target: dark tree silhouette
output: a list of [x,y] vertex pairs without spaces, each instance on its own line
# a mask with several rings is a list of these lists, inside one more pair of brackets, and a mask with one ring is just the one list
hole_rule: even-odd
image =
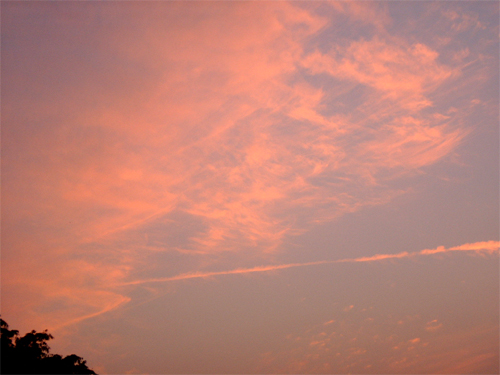
[[9,330],[9,326],[4,320],[0,318],[1,334],[1,351],[0,364],[1,374],[97,374],[86,366],[86,361],[82,358],[74,354],[64,357],[57,354],[50,354],[50,348],[47,343],[53,336],[46,331],[40,333],[33,330],[22,337],[19,336],[19,331],[15,330]]

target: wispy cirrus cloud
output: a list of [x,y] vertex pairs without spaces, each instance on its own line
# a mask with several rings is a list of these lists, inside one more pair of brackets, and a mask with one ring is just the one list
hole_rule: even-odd
[[[237,247],[276,249],[284,235],[306,228],[314,211],[314,221],[327,220],[367,205],[381,204],[402,191],[388,187],[388,176],[401,178],[421,167],[433,164],[451,152],[468,132],[454,117],[436,110],[426,114],[421,110],[433,104],[429,97],[440,84],[457,74],[458,68],[437,62],[438,52],[421,43],[414,44],[376,36],[370,40],[354,40],[345,45],[333,46],[325,53],[311,47],[310,39],[327,26],[327,20],[287,3],[265,4],[266,14],[249,4],[217,5],[217,12],[190,26],[201,10],[187,4],[187,9],[178,6],[158,7],[158,14],[151,19],[145,16],[148,7],[123,7],[122,17],[130,17],[132,10],[141,16],[132,18],[138,32],[110,28],[108,37],[97,44],[98,53],[107,53],[124,62],[123,69],[136,65],[150,73],[137,79],[133,90],[121,91],[113,85],[98,95],[109,105],[97,109],[83,105],[70,126],[51,127],[57,142],[42,156],[48,161],[42,174],[34,174],[37,163],[23,169],[32,180],[34,176],[46,195],[37,197],[49,205],[59,226],[72,216],[67,211],[76,210],[81,213],[70,229],[87,242],[106,233],[125,232],[144,223],[143,230],[159,215],[180,209],[203,220],[208,230],[193,237],[192,251],[232,251]],[[187,12],[186,21],[165,27],[162,16],[170,19],[174,11]],[[231,22],[249,12],[259,14],[259,24]],[[351,92],[354,86],[363,92],[355,104],[336,93]],[[318,87],[310,83],[310,77],[326,76],[328,84]],[[26,139],[32,149],[45,149],[40,138]],[[116,70],[111,76],[114,82],[134,72]],[[353,6],[341,11],[357,15],[365,7]],[[69,97],[65,113],[82,103]],[[103,16],[112,17],[111,6],[103,6]],[[196,40],[196,48],[191,47],[188,40]],[[344,108],[331,111],[343,102]],[[167,242],[164,250],[174,250]],[[52,108],[55,104],[37,103]],[[338,103],[328,108],[332,99]]]
[[[104,293],[105,286],[121,284],[135,272],[179,271],[169,262],[150,262],[151,253],[172,253],[188,257],[189,270],[199,270],[224,253],[263,259],[282,250],[283,239],[363,207],[384,204],[409,189],[396,184],[449,156],[470,132],[461,121],[469,108],[452,109],[453,97],[441,100],[439,88],[460,76],[463,62],[445,63],[439,59],[441,51],[423,42],[389,37],[385,29],[392,23],[387,11],[371,4],[326,2],[329,18],[318,15],[314,7],[283,2],[253,3],[113,3],[68,5],[65,12],[51,4],[35,5],[44,16],[30,25],[32,33],[10,20],[6,37],[27,48],[2,51],[7,70],[2,161],[5,263],[10,266],[2,273],[6,284],[17,285],[24,295],[35,289],[40,297],[31,299],[27,311],[41,305],[43,299],[62,303],[40,314],[74,322],[107,311],[126,301],[126,296]],[[208,273],[192,271],[171,280],[266,271],[317,264],[313,262]],[[351,20],[375,26],[373,37],[345,35],[335,22],[346,16]],[[14,16],[23,15],[22,5],[8,5]],[[47,29],[41,19],[54,19],[54,29]],[[384,254],[380,259],[407,257],[402,254]],[[31,86],[32,96],[16,89]],[[372,261],[374,256],[345,261]],[[335,36],[321,39],[326,31]],[[25,262],[30,256],[40,262]]]

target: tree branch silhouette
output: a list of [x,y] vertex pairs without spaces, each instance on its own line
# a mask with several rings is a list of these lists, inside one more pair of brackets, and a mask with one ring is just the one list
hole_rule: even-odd
[[63,357],[57,354],[51,354],[48,342],[54,337],[46,331],[40,332],[33,330],[20,338],[18,330],[10,330],[8,325],[4,320],[0,318],[1,335],[1,347],[0,370],[1,374],[92,374],[97,375],[94,371],[88,368],[84,359],[74,354]]

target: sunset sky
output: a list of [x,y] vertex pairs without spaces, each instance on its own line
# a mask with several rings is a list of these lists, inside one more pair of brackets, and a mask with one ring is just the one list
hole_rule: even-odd
[[401,374],[416,373],[493,374],[499,371],[499,1],[293,1],[1,1],[1,131],[2,228],[1,315],[14,330],[49,330],[55,338],[50,345],[54,353],[80,355],[100,374],[276,373]]

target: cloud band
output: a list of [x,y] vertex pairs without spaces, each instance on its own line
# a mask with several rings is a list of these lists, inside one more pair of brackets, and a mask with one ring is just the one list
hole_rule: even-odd
[[329,260],[301,263],[293,263],[277,265],[258,266],[251,268],[238,268],[231,270],[221,271],[185,273],[170,277],[158,278],[132,281],[119,284],[119,286],[176,281],[181,280],[200,278],[205,278],[217,276],[237,274],[243,274],[259,272],[264,272],[299,267],[312,266],[326,264],[364,262],[371,262],[389,259],[398,259],[419,256],[460,251],[477,252],[486,252],[491,253],[499,251],[500,241],[482,241],[484,242],[468,243],[458,246],[447,248],[440,246],[434,249],[426,249],[415,252],[404,252],[393,254],[379,254],[368,257],[351,258],[335,260]]

